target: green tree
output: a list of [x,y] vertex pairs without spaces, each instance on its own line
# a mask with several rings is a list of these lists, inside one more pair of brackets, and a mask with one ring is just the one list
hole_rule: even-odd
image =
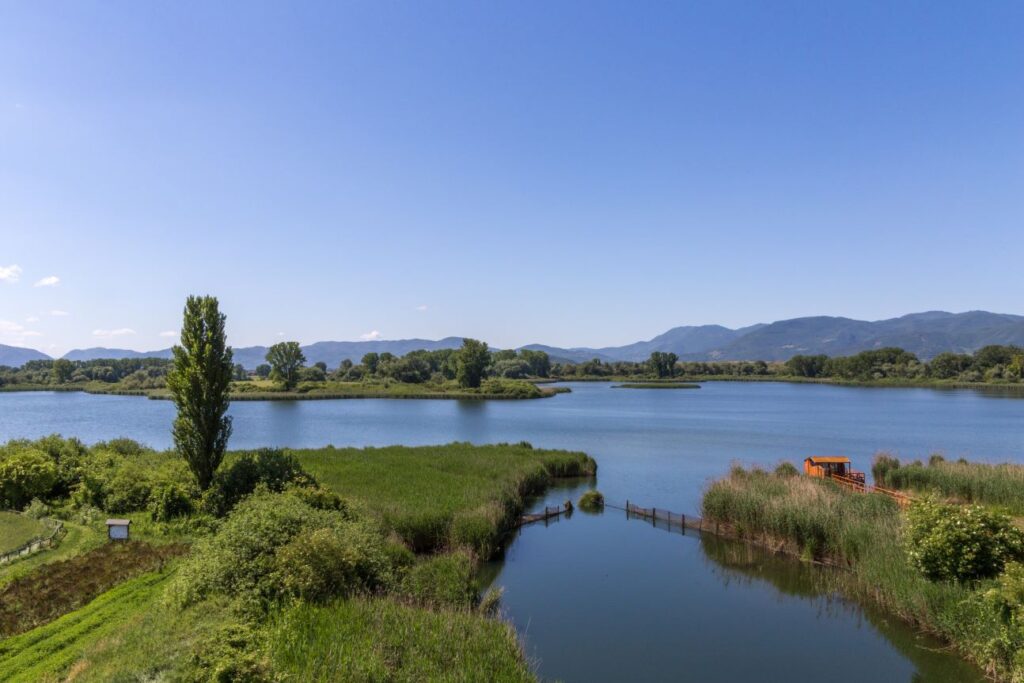
[[370,352],[363,355],[361,362],[365,367],[368,374],[373,375],[377,373],[380,357],[378,353]]
[[490,360],[490,356],[487,343],[473,339],[465,338],[456,358],[457,368],[456,376],[459,383],[462,387],[476,388],[480,386]]
[[175,447],[186,461],[201,489],[207,490],[222,460],[232,429],[231,417],[226,415],[230,400],[230,385],[233,373],[232,349],[226,345],[225,316],[220,313],[217,298],[209,296],[190,296],[186,302],[180,345],[173,347],[174,362],[166,382],[178,411],[172,430]]
[[648,363],[651,372],[660,378],[671,377],[674,373],[675,364],[678,360],[678,355],[671,353],[654,351],[650,356]]
[[272,370],[271,365],[264,363],[258,365],[255,370],[255,374],[262,379],[266,379],[271,374]]
[[56,466],[46,453],[36,448],[17,449],[7,454],[0,453],[0,507],[11,507],[19,509],[36,497],[45,497],[58,481],[58,471]]
[[62,358],[53,361],[51,372],[53,380],[59,384],[63,384],[69,381],[74,371],[74,365],[71,361]]
[[298,380],[299,372],[306,360],[298,342],[289,341],[278,343],[270,347],[266,356],[266,360],[272,366],[271,378],[283,382],[286,389],[293,389]]

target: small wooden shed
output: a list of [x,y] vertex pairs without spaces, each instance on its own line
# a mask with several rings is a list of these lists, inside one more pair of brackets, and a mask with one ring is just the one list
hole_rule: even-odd
[[804,473],[812,477],[823,478],[838,477],[852,479],[862,482],[864,481],[864,473],[853,470],[850,458],[843,456],[810,456],[804,460]]
[[111,540],[129,540],[129,528],[131,523],[131,519],[107,519],[106,524],[108,531],[108,538]]

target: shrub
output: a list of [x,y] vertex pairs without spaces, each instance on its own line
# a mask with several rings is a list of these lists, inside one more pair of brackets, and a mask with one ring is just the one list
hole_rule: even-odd
[[364,523],[348,522],[299,534],[277,551],[275,577],[279,583],[282,593],[314,602],[325,602],[334,597],[349,597],[353,595],[371,593],[383,587],[390,580],[391,566],[381,536]]
[[603,509],[605,501],[602,493],[596,490],[587,490],[581,497],[578,503],[579,509],[588,512],[596,512]]
[[799,476],[799,471],[795,465],[787,461],[783,461],[775,468],[774,472],[775,476],[784,477]]
[[890,475],[901,466],[899,459],[887,453],[877,453],[872,464],[872,475],[877,483],[886,486],[891,486]]
[[1008,561],[1024,560],[1024,533],[1013,525],[1009,517],[978,506],[960,506],[944,505],[927,498],[913,501],[907,517],[907,537],[908,553],[912,564],[931,580],[972,581],[997,576]]
[[255,491],[259,485],[272,492],[281,492],[291,484],[308,485],[315,484],[314,480],[304,472],[297,460],[290,454],[278,449],[259,449],[242,455],[228,466],[217,472],[212,485],[205,495],[203,507],[213,514],[225,515],[241,500]]
[[194,510],[193,500],[194,492],[189,490],[184,484],[173,482],[163,482],[154,487],[150,493],[149,500],[149,508],[153,521],[165,522],[175,518],[191,514]]
[[24,510],[24,514],[29,517],[35,519],[41,519],[50,514],[50,508],[38,498],[33,498],[28,506]]
[[[387,581],[387,555],[382,538],[373,535],[365,522],[351,520],[342,512],[314,509],[295,496],[260,491],[240,502],[214,535],[197,542],[191,555],[179,571],[170,590],[171,599],[182,605],[193,603],[209,595],[220,594],[237,599],[243,608],[261,610],[281,597],[291,594],[321,597],[334,588],[349,590],[356,586],[371,590]],[[321,550],[327,557],[317,558]]]
[[51,491],[58,478],[57,468],[45,452],[35,448],[20,448],[0,454],[0,505],[19,509],[36,497],[46,497]]
[[109,441],[96,443],[93,450],[104,451],[109,451],[122,456],[137,456],[142,454],[148,450],[145,446],[131,439],[125,438],[117,438]]

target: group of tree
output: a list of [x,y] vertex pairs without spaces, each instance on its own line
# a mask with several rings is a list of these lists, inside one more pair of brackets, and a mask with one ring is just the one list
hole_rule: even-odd
[[751,377],[766,376],[835,379],[854,381],[903,380],[950,380],[968,383],[987,382],[1024,382],[1024,347],[991,345],[982,348],[972,354],[941,353],[926,363],[909,351],[894,347],[875,349],[848,356],[832,357],[825,355],[797,355],[784,362],[746,361],[679,361],[674,353],[655,352],[644,362],[619,361],[605,362],[597,358],[579,363],[557,363],[551,369],[551,376],[562,379],[593,378],[658,378]]
[[0,367],[0,385],[50,385],[55,386],[93,382],[112,383],[123,383],[126,388],[149,389],[163,387],[168,372],[172,364],[172,360],[156,358],[132,358],[128,359],[99,359],[83,361],[75,361],[64,359],[30,361],[18,368]]

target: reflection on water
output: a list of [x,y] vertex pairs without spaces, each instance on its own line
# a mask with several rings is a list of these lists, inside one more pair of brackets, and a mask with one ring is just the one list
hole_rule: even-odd
[[[571,519],[527,526],[516,535],[503,560],[485,565],[485,580],[504,588],[503,610],[524,638],[526,649],[544,680],[729,681],[879,681],[935,683],[983,682],[982,674],[953,655],[939,651],[939,644],[876,612],[823,592],[827,570],[772,554],[741,543],[634,518],[609,508],[601,515],[575,513]],[[549,492],[532,509],[561,502],[568,496],[576,499],[589,484],[581,482]]]

